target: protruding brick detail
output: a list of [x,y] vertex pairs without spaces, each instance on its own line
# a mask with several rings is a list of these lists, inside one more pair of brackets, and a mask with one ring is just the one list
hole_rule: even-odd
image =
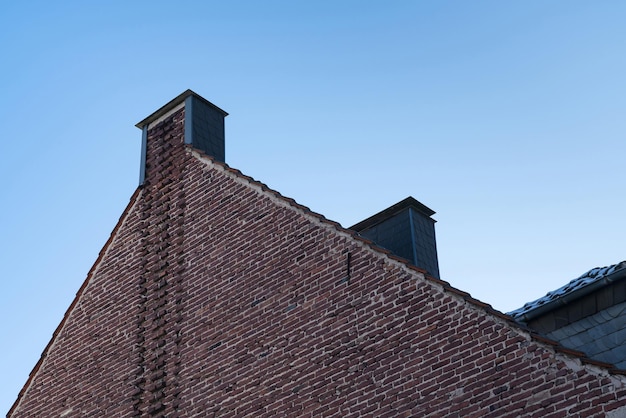
[[184,109],[180,109],[150,128],[146,158],[148,169],[145,184],[134,197],[11,411],[9,417],[56,416],[169,416],[263,417],[276,416],[406,417],[410,416],[507,417],[601,417],[626,405],[626,378],[620,373],[609,374],[611,365],[583,362],[577,352],[561,350],[513,325],[507,316],[417,269],[374,249],[370,244],[261,184],[183,144]]
[[184,145],[184,133],[185,107],[148,130],[146,169],[147,175],[140,203],[143,215],[140,224],[141,245],[145,253],[141,258],[141,275],[137,281],[139,314],[136,328],[137,342],[137,357],[136,391],[133,396],[135,416],[171,416],[178,411],[180,402],[179,397],[181,390],[179,385],[181,329],[182,324],[183,274],[185,266],[185,257],[182,244],[184,238],[185,206],[184,174],[187,156]]

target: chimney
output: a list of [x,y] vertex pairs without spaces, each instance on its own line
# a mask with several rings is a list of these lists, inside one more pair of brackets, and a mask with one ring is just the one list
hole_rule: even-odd
[[184,108],[184,143],[189,144],[219,161],[225,162],[225,141],[224,118],[229,114],[191,90],[187,90],[140,122],[136,126],[142,130],[142,143],[140,177],[140,185],[144,184],[146,176],[146,162],[148,151],[148,138],[150,130]]
[[400,202],[364,220],[349,228],[364,237],[371,240],[380,246],[389,250],[395,255],[406,259],[414,265],[425,270],[433,277],[439,278],[439,272],[434,225],[436,221],[430,217],[436,213],[412,197],[408,197]]

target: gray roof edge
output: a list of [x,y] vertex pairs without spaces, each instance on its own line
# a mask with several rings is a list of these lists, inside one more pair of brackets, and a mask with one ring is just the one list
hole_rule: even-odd
[[192,96],[218,111],[223,114],[224,117],[228,115],[228,113],[188,88],[187,90],[180,94],[147,117],[135,125],[138,129],[143,129],[144,126],[148,125],[152,122],[173,109],[180,104],[185,101],[186,97]]
[[[430,217],[437,213],[411,196],[409,196],[401,201],[367,218],[348,228],[357,232],[370,228],[390,218],[400,212],[410,207],[415,209],[427,217]],[[433,222],[437,221],[431,218]]]
[[[526,303],[522,307],[507,313],[514,319],[521,322],[527,322],[561,306],[568,304],[601,288],[620,280],[626,279],[626,261],[621,262],[607,267],[592,269],[578,278],[570,282],[566,285],[554,291],[550,292],[545,296],[534,301]],[[576,282],[583,281],[590,278],[591,273],[606,269],[607,273],[598,275],[587,283],[576,287]],[[572,291],[564,291],[568,287],[575,287]]]

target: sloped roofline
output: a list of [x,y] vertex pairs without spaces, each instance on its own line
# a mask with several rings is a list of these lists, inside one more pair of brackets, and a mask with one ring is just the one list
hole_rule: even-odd
[[568,304],[597,290],[620,280],[626,279],[626,261],[621,262],[610,266],[602,267],[597,267],[590,270],[562,287],[548,293],[544,296],[534,301],[528,302],[518,309],[507,313],[516,320],[526,322],[538,317],[557,308]]
[[176,97],[151,114],[135,125],[137,128],[142,129],[153,122],[169,112],[184,101],[187,97],[192,96],[206,104],[211,107],[222,113],[224,117],[229,115],[228,113],[214,104],[204,98],[193,91],[189,89],[180,94]]
[[[604,369],[613,375],[621,377],[626,375],[626,370],[617,369],[613,364],[602,362],[588,358],[583,352],[566,348],[556,341],[546,338],[517,322],[509,315],[496,310],[492,306],[473,297],[468,293],[454,287],[445,281],[431,276],[425,270],[413,265],[406,259],[396,256],[389,251],[377,245],[372,241],[359,235],[356,231],[345,228],[337,222],[328,219],[322,215],[270,188],[265,184],[250,177],[224,163],[187,144],[186,148],[196,154],[199,159],[204,159],[230,173],[236,177],[258,187],[262,192],[279,199],[285,204],[302,212],[366,245],[372,250],[392,261],[419,275],[427,281],[439,287],[445,292],[456,298],[466,302],[474,307],[499,320],[512,329],[525,333],[536,343],[549,347],[556,352],[580,361],[583,367],[590,365]],[[66,311],[62,320],[53,333],[40,358],[30,373],[28,378],[12,407],[7,414],[8,417],[18,408],[21,401],[31,384],[36,374],[43,364],[58,335],[60,334],[72,312],[86,289],[103,258],[112,244],[131,210],[135,206],[142,191],[142,187],[138,187],[132,196],[129,203],[120,217],[109,238],[103,247],[72,302]],[[151,122],[156,114],[162,114],[170,111],[167,104],[148,118],[136,125],[142,126]],[[184,94],[196,94],[189,90],[170,102],[178,102]],[[590,373],[597,374],[592,369]]]
[[419,212],[429,217],[437,213],[414,198],[409,196],[403,200],[380,212],[375,214],[364,220],[350,227],[349,229],[359,232],[372,227],[386,220],[396,214],[408,208],[414,208]]
[[[287,205],[292,207],[343,233],[364,244],[374,251],[394,262],[399,263],[412,272],[420,274],[425,280],[442,288],[442,290],[456,298],[466,302],[474,307],[499,320],[512,329],[527,334],[533,342],[546,346],[558,353],[575,360],[579,360],[584,368],[588,365],[603,369],[612,375],[620,377],[626,376],[626,370],[618,368],[613,364],[591,359],[583,352],[565,347],[555,340],[547,338],[518,322],[510,315],[497,310],[489,304],[472,297],[470,293],[455,288],[448,282],[429,275],[427,271],[413,265],[410,261],[395,255],[390,251],[363,237],[354,230],[345,228],[337,222],[327,219],[324,215],[314,212],[309,208],[296,202],[293,198],[285,197],[281,193],[270,188],[265,184],[251,177],[244,174],[239,170],[231,167],[226,163],[218,160],[187,144],[188,149],[192,151],[198,158],[207,160],[238,178],[247,182],[259,188],[265,193],[277,198]],[[415,199],[410,197],[395,205],[406,204],[411,199],[418,203]],[[594,370],[589,370],[590,373],[597,374]]]
[[93,264],[81,286],[77,292],[72,302],[65,312],[61,321],[53,333],[48,343],[44,349],[38,361],[31,371],[27,380],[18,395],[10,410],[6,413],[9,417],[18,407],[24,395],[30,386],[35,376],[43,364],[58,335],[60,334],[72,312],[88,286],[94,274],[108,250],[116,238],[118,233],[125,221],[129,213],[137,202],[142,189],[138,187],[131,197],[129,202],[123,212],[111,233],[108,239],[100,251],[96,260]]

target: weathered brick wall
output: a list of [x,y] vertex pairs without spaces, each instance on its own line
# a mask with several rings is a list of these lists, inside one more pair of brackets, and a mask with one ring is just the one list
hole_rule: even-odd
[[385,255],[333,224],[323,220],[246,177],[184,147],[182,139],[183,109],[149,131],[147,177],[143,190],[136,197],[55,338],[11,416],[56,416],[71,410],[66,416],[326,416],[357,417],[438,416],[480,417],[487,416],[585,417],[600,416],[626,405],[624,378],[559,352],[441,286],[439,282]]
[[190,341],[181,352],[183,368],[184,405],[226,416],[264,415],[302,416],[334,415],[343,417],[372,416],[602,416],[604,411],[626,404],[626,393],[620,378],[596,373],[534,341],[501,320],[445,292],[400,263],[384,260],[371,249],[329,225],[302,215],[278,199],[251,190],[247,182],[194,160],[195,168],[187,180],[203,193],[188,198],[188,218],[195,242],[185,241],[185,254],[207,261],[206,265],[189,260],[190,270],[186,272],[187,294],[196,296],[185,299],[184,333]]

